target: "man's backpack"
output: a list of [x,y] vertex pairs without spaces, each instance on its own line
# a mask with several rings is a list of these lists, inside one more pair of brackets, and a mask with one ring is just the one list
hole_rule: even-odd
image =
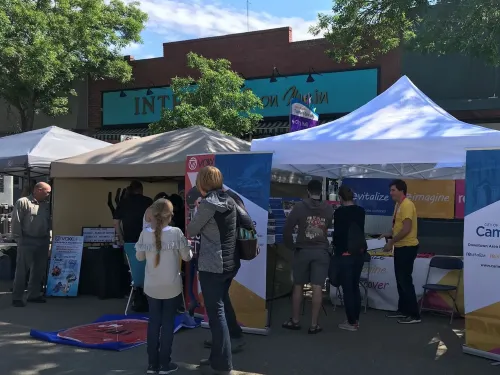
[[364,233],[358,225],[354,222],[352,222],[349,227],[348,235],[348,239],[347,252],[352,255],[359,255],[364,253],[367,249],[367,244]]

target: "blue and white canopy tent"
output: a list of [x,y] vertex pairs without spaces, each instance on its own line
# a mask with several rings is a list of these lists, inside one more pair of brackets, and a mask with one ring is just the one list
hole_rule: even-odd
[[500,147],[500,131],[461,122],[442,109],[415,86],[407,77],[403,76],[390,88],[363,106],[342,118],[313,128],[277,136],[252,141],[251,151],[273,151],[273,168],[309,175],[337,178],[355,177],[368,178],[457,179],[464,178],[464,170],[466,149]]

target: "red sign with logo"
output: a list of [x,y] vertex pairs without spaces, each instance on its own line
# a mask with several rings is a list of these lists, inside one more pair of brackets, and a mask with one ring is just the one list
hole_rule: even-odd
[[456,180],[455,183],[455,218],[459,219],[463,219],[464,218],[465,206],[465,180]]

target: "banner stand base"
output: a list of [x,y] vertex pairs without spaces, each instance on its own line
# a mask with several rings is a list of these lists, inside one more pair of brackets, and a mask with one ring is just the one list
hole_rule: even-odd
[[481,357],[495,361],[500,362],[500,354],[497,354],[484,351],[477,349],[471,348],[464,344],[462,347],[463,351],[463,353],[471,355],[473,355]]
[[[265,335],[267,336],[270,332],[270,328],[268,327],[262,329],[260,328],[256,328],[242,327],[242,329],[244,333],[260,335]],[[201,324],[201,327],[204,328],[209,329],[209,325],[208,323],[203,321]]]

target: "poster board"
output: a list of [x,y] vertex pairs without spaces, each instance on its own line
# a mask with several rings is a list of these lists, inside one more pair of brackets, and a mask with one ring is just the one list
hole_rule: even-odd
[[466,344],[464,348],[464,352],[500,361],[500,290],[498,286],[498,280],[500,273],[500,219],[498,213],[500,209],[500,150],[468,150],[466,156],[465,203],[464,234],[464,287],[465,309],[465,332]]
[[82,229],[83,243],[87,246],[102,246],[114,244],[115,240],[116,232],[114,227],[83,227]]
[[47,279],[47,286],[46,295],[58,297],[76,297],[78,293],[78,289],[80,276],[80,272],[83,249],[83,236],[64,236],[58,235],[53,239],[50,262]]

